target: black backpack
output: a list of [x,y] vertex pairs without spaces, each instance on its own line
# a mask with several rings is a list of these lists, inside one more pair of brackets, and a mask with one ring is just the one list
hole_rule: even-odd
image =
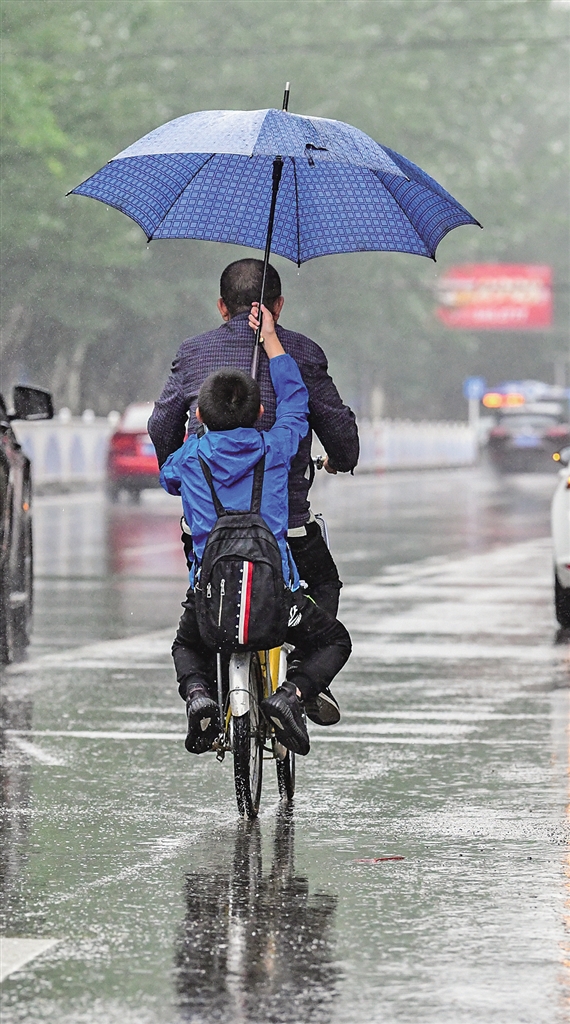
[[265,463],[265,453],[254,468],[251,505],[248,511],[225,510],[215,492],[210,468],[199,455],[199,461],[210,490],[218,518],[206,541],[195,586],[195,601],[198,626],[203,643],[219,651],[268,650],[284,643],[288,625],[288,609],[281,554],[276,538],[260,515]]

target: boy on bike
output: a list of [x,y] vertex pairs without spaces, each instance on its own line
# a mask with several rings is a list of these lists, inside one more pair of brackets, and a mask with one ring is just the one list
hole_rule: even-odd
[[[338,620],[313,602],[299,587],[299,577],[287,545],[288,513],[288,472],[301,440],[308,432],[308,394],[294,358],[286,354],[278,338],[271,313],[262,306],[263,342],[277,399],[276,421],[269,431],[258,432],[253,425],[263,412],[258,383],[241,371],[229,366],[208,376],[199,393],[196,418],[209,429],[201,438],[193,435],[163,463],[160,482],[169,493],[181,495],[185,518],[192,532],[195,558],[182,616],[172,650],[181,697],[187,701],[188,731],[185,744],[188,751],[200,754],[210,748],[220,729],[218,705],[210,693],[210,684],[215,675],[215,653],[201,638],[196,614],[195,575],[209,535],[217,519],[210,486],[201,462],[205,463],[219,501],[227,509],[243,509],[250,506],[255,466],[265,454],[261,514],[279,545],[289,613],[287,639],[295,648],[284,683],[260,704],[263,713],[274,727],[277,738],[289,749],[303,755],[309,752],[309,739],[302,712],[302,702],[308,705],[328,686],[351,654],[350,634]],[[258,325],[258,304],[253,304],[249,322],[254,331]]]

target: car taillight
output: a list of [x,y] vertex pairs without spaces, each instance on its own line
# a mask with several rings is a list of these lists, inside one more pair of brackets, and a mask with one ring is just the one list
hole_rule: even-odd
[[566,436],[569,432],[569,427],[562,425],[550,428],[546,433],[546,437],[557,438]]
[[148,456],[155,453],[154,446],[148,434],[137,434],[137,450],[140,455]]
[[506,437],[508,433],[506,429],[500,427],[496,427],[491,429],[490,434],[491,437]]
[[111,437],[110,444],[110,451],[115,454],[132,455],[136,455],[138,450],[138,435],[131,433],[116,433]]

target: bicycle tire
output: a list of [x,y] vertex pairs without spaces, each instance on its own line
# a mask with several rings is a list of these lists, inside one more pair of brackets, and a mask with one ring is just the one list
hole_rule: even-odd
[[242,715],[232,718],[232,745],[234,765],[234,778],[237,803],[239,814],[252,820],[257,817],[261,794],[264,736],[263,718],[259,706],[262,698],[260,662],[257,653],[251,653],[248,681],[249,689],[249,711]]
[[277,779],[280,798],[283,802],[288,803],[292,802],[295,791],[295,754],[291,751],[287,751],[286,757],[282,760],[276,760]]

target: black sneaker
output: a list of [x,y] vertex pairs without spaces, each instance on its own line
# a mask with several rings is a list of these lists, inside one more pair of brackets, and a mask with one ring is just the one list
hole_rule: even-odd
[[310,749],[310,742],[303,716],[302,706],[293,687],[286,684],[281,686],[269,697],[262,701],[260,707],[265,717],[274,728],[277,739],[286,747],[295,753],[302,755],[308,754]]
[[305,701],[304,705],[307,716],[313,723],[323,726],[328,726],[336,724],[340,721],[341,716],[339,706],[335,698],[329,689],[326,688],[315,697]]
[[218,705],[210,696],[204,686],[193,689],[187,699],[186,705],[188,720],[188,731],[185,742],[185,746],[188,751],[198,754],[202,753],[210,749],[219,732],[219,718]]

